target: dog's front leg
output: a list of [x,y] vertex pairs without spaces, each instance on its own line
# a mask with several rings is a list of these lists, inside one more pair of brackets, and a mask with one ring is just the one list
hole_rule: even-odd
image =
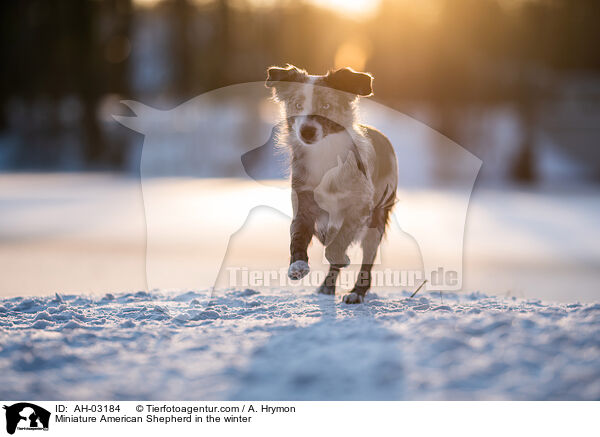
[[312,191],[302,191],[298,192],[294,191],[293,194],[295,196],[293,200],[294,208],[294,217],[291,224],[290,233],[290,265],[288,271],[288,275],[291,279],[298,280],[302,278],[308,274],[310,270],[308,263],[308,257],[307,250],[315,230],[315,221],[317,216],[318,206],[316,205]]
[[327,246],[325,251],[325,255],[330,264],[330,269],[324,281],[317,290],[318,293],[331,295],[335,294],[336,282],[341,268],[346,267],[350,262],[350,260],[346,253],[347,249],[351,242],[354,232],[347,223],[344,223],[338,231],[334,238]]

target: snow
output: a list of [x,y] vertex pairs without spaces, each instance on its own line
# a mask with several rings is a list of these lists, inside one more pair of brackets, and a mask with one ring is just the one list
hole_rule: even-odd
[[482,294],[420,293],[411,299],[409,292],[379,292],[369,295],[364,305],[344,305],[339,297],[316,295],[313,290],[272,289],[259,292],[248,289],[215,292],[211,298],[206,291],[114,293],[100,296],[78,294],[37,297],[14,297],[0,300],[0,397],[4,399],[189,399],[280,399],[319,400],[462,399],[569,400],[600,399],[600,304],[559,303],[491,297]]

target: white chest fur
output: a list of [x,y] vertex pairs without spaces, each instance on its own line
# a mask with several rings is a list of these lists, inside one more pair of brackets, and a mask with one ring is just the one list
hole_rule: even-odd
[[349,134],[345,130],[337,133],[329,134],[316,143],[304,146],[304,162],[306,171],[306,175],[304,179],[306,188],[313,189],[319,185],[325,173],[337,165],[338,161],[338,157],[345,161],[348,154],[352,149],[353,143]]

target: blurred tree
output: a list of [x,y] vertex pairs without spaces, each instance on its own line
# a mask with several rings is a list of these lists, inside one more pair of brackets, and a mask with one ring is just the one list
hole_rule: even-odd
[[[338,62],[356,62],[355,68],[364,68],[375,74],[375,98],[404,112],[419,104],[434,113],[424,121],[467,147],[472,147],[464,127],[464,115],[473,109],[509,105],[514,109],[523,128],[523,138],[518,145],[512,175],[521,180],[534,180],[539,112],[550,102],[558,102],[564,82],[571,81],[570,73],[584,70],[600,79],[600,3],[596,0],[537,0],[510,2],[503,0],[436,0],[421,2],[383,0],[374,16],[353,17],[300,0],[287,0],[273,3],[248,0],[162,0],[152,7],[133,0],[22,0],[0,3],[2,71],[0,89],[0,128],[19,138],[18,166],[61,166],[65,155],[78,152],[87,166],[119,168],[126,160],[127,151],[99,120],[100,111],[106,119],[106,101],[118,101],[118,95],[172,106],[203,92],[235,83],[263,80],[267,66],[289,62],[321,74]],[[542,80],[547,75],[556,78],[551,81]],[[161,46],[149,51],[147,45]]]

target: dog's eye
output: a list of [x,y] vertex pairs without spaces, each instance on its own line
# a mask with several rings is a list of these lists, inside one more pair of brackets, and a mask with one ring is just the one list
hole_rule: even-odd
[[300,103],[296,103],[295,105],[296,109],[301,110],[303,109],[303,105]]
[[326,110],[330,108],[330,104],[329,103],[325,103],[321,105],[321,108],[324,110]]

